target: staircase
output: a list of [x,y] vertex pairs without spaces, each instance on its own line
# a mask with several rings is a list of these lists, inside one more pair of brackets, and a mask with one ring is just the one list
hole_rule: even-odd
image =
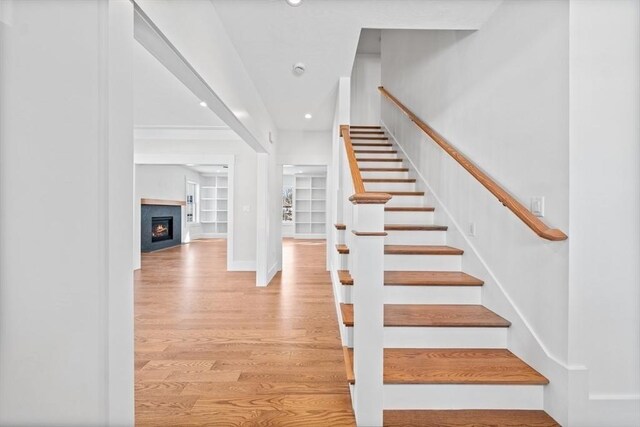
[[[371,418],[361,412],[375,406],[375,381],[362,395],[373,402],[359,403],[354,393],[360,381],[369,380],[356,377],[354,363],[359,351],[373,351],[371,358],[382,357],[382,396],[378,400],[383,410],[384,426],[558,426],[543,410],[543,390],[549,380],[506,348],[510,322],[481,304],[483,280],[463,272],[464,251],[447,245],[447,226],[434,223],[434,208],[425,205],[425,193],[416,189],[416,179],[410,177],[409,169],[380,126],[350,126],[349,133],[351,143],[345,148],[357,163],[366,193],[386,193],[392,197],[384,205],[384,233],[360,233],[350,224],[336,224],[336,240],[341,266],[335,276],[340,281],[338,298],[346,368],[358,424]],[[349,242],[353,239],[348,233],[378,237],[383,240],[381,259],[383,268],[381,353],[376,353],[375,326],[371,340],[359,337],[354,331],[361,327],[360,337],[367,337],[368,316],[356,321],[354,305],[355,290],[359,288],[364,299],[369,283],[360,283],[357,278],[364,275],[352,275]],[[361,358],[363,366],[369,363],[368,358]]]

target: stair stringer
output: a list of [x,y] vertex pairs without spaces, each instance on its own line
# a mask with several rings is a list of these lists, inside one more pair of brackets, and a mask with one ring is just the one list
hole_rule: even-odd
[[570,366],[551,353],[514,302],[495,274],[449,211],[421,173],[395,136],[381,119],[380,124],[388,136],[390,141],[407,162],[410,177],[416,178],[416,190],[425,191],[428,199],[426,205],[436,208],[437,224],[450,226],[447,233],[447,244],[464,250],[463,267],[465,272],[483,279],[485,283],[482,290],[482,304],[491,310],[508,319],[512,323],[508,333],[508,349],[549,379],[550,383],[544,387],[544,410],[562,425],[568,425],[568,383],[571,372],[584,372],[585,368],[581,366]]

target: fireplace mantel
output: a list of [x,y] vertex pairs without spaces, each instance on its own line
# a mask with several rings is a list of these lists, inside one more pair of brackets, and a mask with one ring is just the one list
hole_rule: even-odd
[[173,206],[186,206],[186,201],[174,200],[151,199],[146,198],[142,198],[141,201],[141,205],[150,205]]

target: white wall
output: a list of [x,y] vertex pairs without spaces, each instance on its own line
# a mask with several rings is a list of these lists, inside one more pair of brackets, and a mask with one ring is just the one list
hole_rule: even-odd
[[233,213],[233,246],[232,263],[234,269],[245,270],[256,270],[256,254],[257,194],[256,190],[257,176],[256,153],[242,141],[171,140],[136,140],[135,145],[136,163],[150,163],[144,160],[156,157],[170,163],[211,163],[207,160],[220,156],[230,155],[234,156]]
[[[479,31],[406,31],[382,30],[382,82],[385,87],[527,206],[532,196],[544,196],[546,201],[545,222],[568,233],[569,215],[569,147],[568,143],[569,59],[568,2],[561,0],[540,1],[522,0],[504,2]],[[381,116],[442,204],[433,198],[437,221],[450,225],[449,244],[465,249],[464,270],[485,280],[483,303],[512,321],[510,348],[549,377],[552,383],[546,388],[546,409],[562,423],[566,418],[566,376],[568,327],[568,243],[543,241],[419,130],[390,103],[383,101]],[[476,237],[467,236],[469,223],[476,223]],[[444,215],[445,206],[451,216]]]
[[134,425],[133,351],[132,214],[133,209],[132,126],[132,70],[133,16],[131,3],[119,1],[52,2],[44,1],[1,1],[0,8],[0,247],[0,425]]
[[[177,200],[184,201],[186,197],[186,180],[199,184],[201,178],[200,174],[184,166],[176,165],[144,165],[140,164],[135,166],[135,195],[134,206],[135,210],[134,223],[134,245],[137,245],[137,251],[134,250],[134,268],[140,268],[140,251],[141,228],[140,220],[141,210],[140,199],[145,198],[168,200]],[[181,242],[187,242],[198,237],[201,233],[199,224],[186,224],[186,212],[183,206],[182,215]]]
[[378,88],[381,83],[381,59],[380,54],[374,54],[358,53],[355,58],[351,78],[351,120],[354,125],[374,125],[379,123],[380,117],[380,98]]
[[293,165],[327,165],[331,163],[332,155],[332,133],[329,131],[292,131],[280,130],[278,134],[278,139],[276,144],[277,164],[282,165],[286,164]]
[[570,95],[570,254],[569,359],[572,365],[585,367],[571,377],[572,407],[569,424],[579,426],[623,426],[640,425],[640,256],[640,121],[640,9],[638,0],[572,0],[570,4],[570,50],[571,88]]

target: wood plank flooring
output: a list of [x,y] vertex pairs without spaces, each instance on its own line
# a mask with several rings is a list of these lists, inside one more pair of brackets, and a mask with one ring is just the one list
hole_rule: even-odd
[[268,288],[256,288],[254,272],[226,272],[226,240],[216,239],[199,241],[155,253],[143,254],[142,267],[135,275],[135,370],[136,426],[255,425],[292,426],[355,426],[348,388],[329,275],[325,270],[325,241],[284,240],[284,268]]

